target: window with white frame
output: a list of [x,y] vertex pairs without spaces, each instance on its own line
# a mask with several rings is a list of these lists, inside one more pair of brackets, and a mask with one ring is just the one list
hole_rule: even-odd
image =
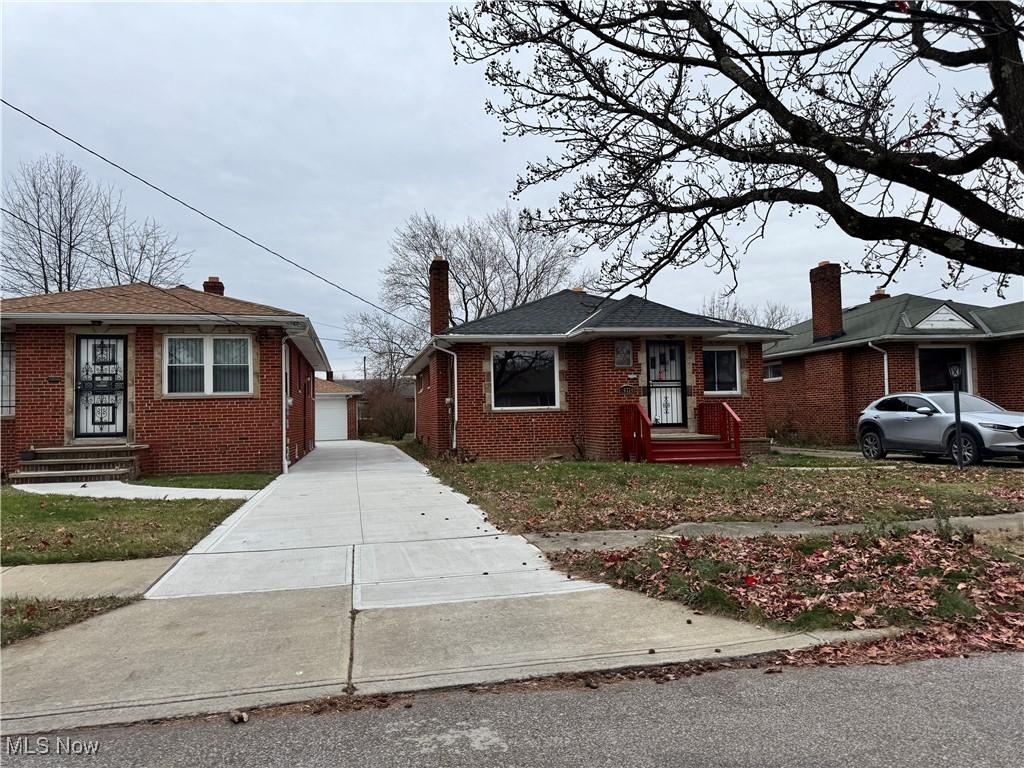
[[767,382],[781,380],[783,377],[783,365],[781,361],[764,362],[763,369],[763,380]]
[[736,347],[706,347],[703,351],[704,388],[705,394],[740,394],[740,375],[739,352]]
[[15,412],[15,345],[13,339],[3,339],[0,343],[0,396],[0,416],[13,416]]
[[175,395],[191,394],[198,395],[217,395],[248,394],[252,392],[251,336],[215,336],[209,335],[165,336],[165,353],[164,388],[166,394]]
[[558,357],[556,348],[494,348],[492,352],[491,370],[492,394],[492,406],[496,409],[526,409],[555,408],[559,407],[558,384]]

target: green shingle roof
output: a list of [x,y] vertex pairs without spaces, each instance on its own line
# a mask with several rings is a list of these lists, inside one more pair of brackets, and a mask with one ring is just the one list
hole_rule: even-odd
[[[843,310],[843,335],[815,342],[812,333],[812,320],[807,320],[787,329],[791,337],[766,346],[765,358],[808,352],[852,343],[897,338],[901,336],[947,338],[1016,334],[1024,335],[1024,301],[988,307],[908,294],[901,295],[857,305]],[[961,317],[969,327],[932,329],[915,327],[942,307],[947,307]]]

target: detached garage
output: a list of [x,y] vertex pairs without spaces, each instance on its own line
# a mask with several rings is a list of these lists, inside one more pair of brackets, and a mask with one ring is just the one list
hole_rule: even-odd
[[361,393],[336,381],[315,378],[315,438],[317,442],[337,440],[356,439],[357,433],[356,402]]

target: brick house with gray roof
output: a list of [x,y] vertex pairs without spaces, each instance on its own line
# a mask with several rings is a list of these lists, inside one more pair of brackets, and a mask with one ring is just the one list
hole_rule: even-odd
[[448,263],[434,260],[429,271],[431,339],[405,369],[416,381],[416,436],[433,451],[497,460],[531,460],[554,455],[592,458],[736,463],[742,451],[764,447],[766,431],[762,375],[762,344],[788,337],[785,332],[697,315],[631,295],[617,300],[571,289],[455,327],[449,327]]
[[226,296],[220,278],[210,277],[199,291],[183,285],[165,289],[142,283],[5,299],[0,304],[2,352],[2,448],[0,471],[17,482],[116,479],[143,473],[280,472],[315,448],[315,371],[329,368],[326,355],[309,319],[295,312]]
[[951,362],[960,362],[966,372],[962,387],[1011,410],[1024,410],[1024,301],[1015,301],[989,307],[909,294],[891,296],[879,290],[868,301],[843,309],[840,265],[824,261],[810,271],[812,318],[787,329],[790,336],[766,345],[764,352],[764,384],[769,432],[827,443],[853,443],[858,415],[872,401],[894,391],[948,391],[953,387],[947,369]]

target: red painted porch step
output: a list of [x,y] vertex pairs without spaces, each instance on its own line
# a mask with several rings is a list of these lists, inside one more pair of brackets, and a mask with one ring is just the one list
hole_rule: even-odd
[[737,465],[741,463],[741,459],[736,453],[725,441],[713,439],[701,439],[667,440],[662,439],[652,442],[650,461],[654,463],[720,464],[730,464]]

